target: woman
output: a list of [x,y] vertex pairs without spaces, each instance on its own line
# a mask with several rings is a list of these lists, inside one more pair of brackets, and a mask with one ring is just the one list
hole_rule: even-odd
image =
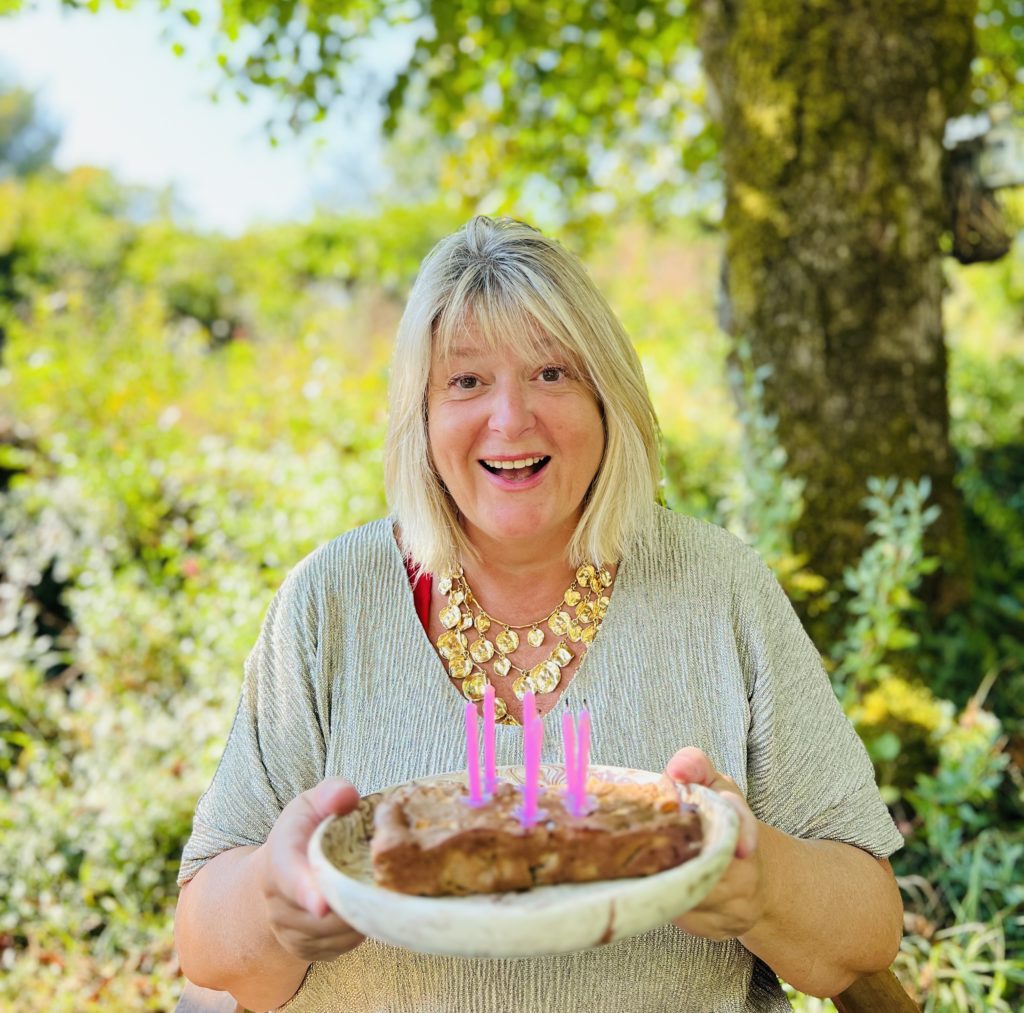
[[[656,422],[637,357],[626,335],[579,263],[554,242],[522,223],[478,217],[439,244],[424,262],[399,329],[392,382],[385,474],[392,516],[337,538],[295,567],[272,602],[247,668],[239,708],[218,772],[200,803],[182,862],[176,932],[183,970],[196,983],[230,991],[250,1008],[296,1010],[617,1010],[787,1010],[776,974],[813,995],[837,994],[860,974],[888,966],[899,945],[902,906],[886,857],[903,843],[876,791],[871,764],[834,697],[817,654],[776,581],[757,555],[722,529],[656,507],[658,467]],[[353,809],[360,793],[463,766],[463,698],[479,699],[489,681],[507,713],[497,741],[498,764],[521,761],[521,694],[534,687],[540,713],[589,706],[594,762],[656,770],[721,791],[741,814],[741,841],[726,875],[698,908],[653,932],[585,952],[526,961],[468,960],[423,956],[363,938],[327,909],[304,858],[309,835],[324,815]],[[545,761],[558,762],[558,736],[548,730]]]

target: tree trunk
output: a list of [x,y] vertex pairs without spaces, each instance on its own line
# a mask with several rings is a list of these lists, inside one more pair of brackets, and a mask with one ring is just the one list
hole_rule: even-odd
[[755,365],[770,364],[765,409],[778,417],[778,433],[792,472],[806,480],[806,510],[795,535],[795,548],[808,554],[811,567],[834,581],[857,558],[866,541],[863,499],[868,476],[931,477],[941,516],[932,527],[926,548],[945,563],[928,594],[939,615],[966,599],[970,584],[961,505],[953,482],[942,314],[944,284],[940,240],[945,224],[942,184],[943,126],[966,92],[973,49],[973,0],[703,0],[701,43],[722,134],[722,157],[726,180],[727,290],[731,333],[750,342]]

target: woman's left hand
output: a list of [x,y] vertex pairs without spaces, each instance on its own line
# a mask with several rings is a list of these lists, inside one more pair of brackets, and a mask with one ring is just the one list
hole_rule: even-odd
[[666,774],[675,781],[691,784],[699,784],[718,792],[740,815],[740,831],[734,857],[721,878],[701,903],[672,922],[688,934],[722,940],[740,936],[749,931],[764,914],[766,903],[763,855],[758,846],[758,823],[734,781],[716,770],[707,755],[697,748],[689,747],[678,751],[666,764]]

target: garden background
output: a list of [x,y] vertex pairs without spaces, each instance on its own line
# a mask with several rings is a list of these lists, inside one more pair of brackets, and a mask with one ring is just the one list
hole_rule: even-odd
[[[283,145],[332,106],[373,92],[352,40],[421,22],[429,27],[399,80],[379,92],[389,105],[386,183],[365,210],[252,229],[233,237],[183,226],[170,200],[96,168],[54,169],[55,134],[32,95],[9,81],[0,97],[0,977],[0,1008],[35,1010],[171,1010],[182,985],[171,939],[176,871],[196,800],[209,781],[230,726],[245,658],[274,589],[313,547],[385,511],[380,474],[388,359],[405,292],[430,245],[475,211],[517,214],[544,226],[581,254],[638,346],[664,432],[665,502],[734,530],[769,560],[816,640],[848,714],[867,744],[906,845],[893,859],[907,909],[897,974],[925,1010],[1015,1010],[1024,1005],[1024,257],[1021,192],[978,160],[986,125],[1012,125],[1021,99],[1024,2],[798,4],[804,23],[754,0],[736,5],[361,4],[165,6],[171,40],[188,57],[202,37],[218,44],[226,84],[272,91],[291,105],[267,133]],[[792,365],[821,360],[825,387],[808,398]],[[869,65],[894,101],[864,105]],[[827,77],[832,65],[865,78],[862,92]],[[813,58],[815,31],[839,46]],[[799,1010],[831,1005],[795,996]]]

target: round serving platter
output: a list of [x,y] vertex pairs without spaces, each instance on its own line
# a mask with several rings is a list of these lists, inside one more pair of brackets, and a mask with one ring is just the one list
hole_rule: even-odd
[[[695,805],[700,812],[704,838],[701,854],[680,866],[645,877],[537,887],[528,891],[455,897],[420,897],[395,892],[375,884],[370,855],[374,808],[387,791],[366,796],[352,813],[323,820],[310,841],[309,858],[327,902],[340,917],[365,935],[426,954],[500,958],[543,956],[586,949],[653,929],[695,907],[715,885],[733,857],[738,834],[738,813],[712,790],[696,785],[677,785],[681,801]],[[589,776],[615,782],[652,783],[664,775],[619,767],[590,766]],[[565,784],[565,774],[562,765],[541,765],[541,784]],[[498,768],[499,778],[522,785],[523,767]],[[466,780],[464,772],[416,779],[418,784]]]

